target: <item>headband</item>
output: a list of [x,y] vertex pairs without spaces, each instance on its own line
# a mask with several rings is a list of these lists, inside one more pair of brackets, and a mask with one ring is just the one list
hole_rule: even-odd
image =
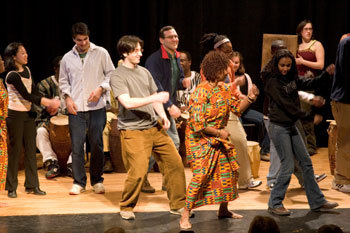
[[214,45],[214,49],[216,49],[220,46],[225,43],[229,42],[231,41],[227,38],[224,38],[224,39],[218,42]]

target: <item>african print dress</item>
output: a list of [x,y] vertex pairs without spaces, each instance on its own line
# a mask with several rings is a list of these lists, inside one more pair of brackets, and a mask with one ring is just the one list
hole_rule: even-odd
[[236,100],[227,84],[215,87],[211,87],[208,82],[203,82],[197,88],[191,96],[189,107],[190,116],[186,130],[186,149],[187,159],[192,168],[193,176],[187,190],[186,203],[186,208],[190,210],[204,205],[217,204],[234,200],[238,197],[237,188],[237,182],[238,174],[237,170],[239,166],[236,160],[236,153],[233,145],[227,141],[205,134],[203,130],[207,127],[213,127],[217,129],[224,129],[227,124],[230,111],[239,115],[239,107],[238,109],[239,100]]
[[0,81],[0,136],[1,134],[0,143],[0,190],[2,190],[5,188],[7,169],[8,162],[7,143],[7,134],[6,123],[6,119],[8,112],[8,97],[7,92],[3,84],[3,82],[1,78]]

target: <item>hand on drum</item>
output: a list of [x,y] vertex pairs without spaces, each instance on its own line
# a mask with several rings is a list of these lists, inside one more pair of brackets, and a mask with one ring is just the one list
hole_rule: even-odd
[[46,111],[52,116],[57,114],[58,110],[59,109],[55,109],[51,107],[46,107]]
[[49,104],[46,108],[47,112],[51,115],[55,115],[58,111],[58,109],[60,106],[60,100],[56,98],[52,99],[49,100]]

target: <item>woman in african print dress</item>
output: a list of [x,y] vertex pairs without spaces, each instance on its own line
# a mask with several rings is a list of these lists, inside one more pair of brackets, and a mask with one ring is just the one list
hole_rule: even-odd
[[[1,134],[0,141],[0,191],[4,190],[6,181],[7,167],[8,162],[7,145],[7,141],[6,119],[8,111],[8,97],[6,89],[3,84],[3,80],[1,78],[0,80],[0,136]],[[0,54],[0,73],[4,73],[4,62]],[[0,207],[5,205],[6,204],[0,203]]]
[[190,116],[186,130],[186,151],[187,157],[193,172],[193,176],[187,190],[186,201],[185,208],[180,221],[180,228],[185,229],[192,228],[189,218],[192,209],[205,205],[216,204],[220,204],[218,215],[219,218],[242,218],[242,216],[228,210],[228,202],[237,198],[237,181],[238,175],[237,170],[239,166],[236,160],[236,153],[234,147],[228,140],[229,133],[225,130],[229,117],[230,111],[238,115],[249,106],[258,93],[256,88],[252,89],[244,100],[240,101],[235,98],[228,84],[223,82],[228,74],[229,58],[224,53],[217,51],[210,51],[204,58],[201,67],[206,80],[198,86],[191,96],[189,110]]

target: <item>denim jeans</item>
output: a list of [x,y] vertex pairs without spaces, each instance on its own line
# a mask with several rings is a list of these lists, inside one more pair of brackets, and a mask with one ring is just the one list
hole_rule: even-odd
[[304,143],[298,130],[295,125],[286,127],[287,126],[281,126],[270,122],[269,127],[269,135],[276,148],[277,154],[281,162],[281,169],[277,179],[277,181],[270,195],[269,203],[268,204],[270,208],[278,208],[283,206],[282,201],[284,200],[285,194],[289,185],[294,168],[294,163],[296,159],[299,163],[302,171],[305,189],[310,209],[316,209],[322,206],[326,202],[325,198],[318,185],[315,179],[314,172],[311,160]]
[[249,123],[254,124],[258,127],[259,131],[259,144],[261,148],[260,153],[261,154],[265,154],[270,153],[270,140],[267,132],[266,131],[264,124],[264,119],[263,114],[255,110],[251,109],[247,109],[242,115],[241,117],[242,123]]
[[[270,142],[270,162],[269,171],[267,175],[267,185],[270,186],[271,184],[275,184],[281,168],[281,163],[279,157],[278,158],[277,152],[272,140]],[[303,187],[304,183],[301,170],[299,163],[295,163],[294,174],[297,178],[300,185]],[[268,134],[268,130],[270,122],[269,119],[265,119],[264,121],[267,132]]]
[[85,162],[84,153],[84,145],[87,133],[90,146],[91,155],[90,160],[90,182],[92,186],[97,183],[103,183],[103,176],[104,155],[103,150],[103,138],[102,134],[106,123],[106,112],[105,107],[101,109],[84,112],[78,112],[77,115],[69,115],[69,124],[72,146],[72,164],[74,183],[84,187],[86,186],[87,180],[84,163]]
[[[169,136],[172,140],[176,147],[177,151],[179,151],[180,143],[180,141],[174,118],[168,116],[169,118],[170,124],[170,128],[166,131]],[[153,157],[154,156],[151,156],[149,161],[148,172],[150,172],[154,165],[156,161],[155,160]]]

